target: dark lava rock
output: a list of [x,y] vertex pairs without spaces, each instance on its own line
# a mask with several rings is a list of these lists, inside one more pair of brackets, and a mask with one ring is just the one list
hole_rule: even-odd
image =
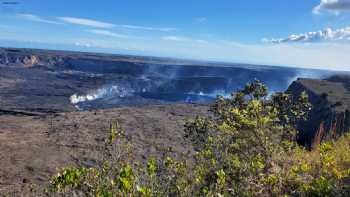
[[299,142],[307,146],[311,147],[317,144],[322,140],[329,138],[335,138],[350,130],[350,76],[334,76],[324,80],[308,79],[299,79],[291,84],[287,91],[295,95],[299,95],[302,91],[306,91],[309,95],[311,104],[314,106],[310,114],[308,121],[302,122],[299,125]]

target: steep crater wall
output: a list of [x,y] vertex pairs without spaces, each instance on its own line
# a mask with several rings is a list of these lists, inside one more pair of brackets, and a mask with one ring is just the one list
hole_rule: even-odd
[[176,103],[204,103],[213,101],[217,95],[229,96],[233,92],[241,88],[247,83],[255,79],[259,79],[269,87],[270,92],[284,91],[296,77],[314,77],[319,78],[329,73],[325,71],[257,65],[194,61],[163,58],[132,56],[103,54],[26,49],[0,48],[0,108],[28,110],[33,111],[72,111],[77,109],[84,110],[153,104]]
[[288,92],[298,96],[302,91],[306,91],[309,95],[310,101],[313,106],[312,110],[309,116],[309,120],[300,123],[299,126],[300,133],[298,138],[300,143],[310,147],[316,146],[321,141],[328,138],[335,138],[345,133],[350,131],[350,90],[348,85],[350,81],[350,76],[335,76],[324,80],[308,79],[299,79],[291,84],[287,91]]

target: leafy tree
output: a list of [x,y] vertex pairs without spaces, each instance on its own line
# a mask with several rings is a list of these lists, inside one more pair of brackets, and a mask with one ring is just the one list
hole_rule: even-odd
[[257,195],[262,192],[272,194],[274,188],[265,186],[268,184],[277,184],[278,180],[277,176],[272,176],[273,172],[278,164],[274,157],[281,154],[296,145],[293,141],[296,132],[294,126],[298,121],[306,116],[309,109],[307,94],[303,93],[299,98],[294,98],[290,95],[280,93],[272,96],[272,98],[268,100],[268,89],[259,81],[254,81],[241,90],[233,94],[231,98],[226,99],[220,96],[210,110],[215,114],[211,119],[198,118],[186,126],[187,135],[201,150],[198,152],[196,165],[197,195],[231,195],[244,196]]

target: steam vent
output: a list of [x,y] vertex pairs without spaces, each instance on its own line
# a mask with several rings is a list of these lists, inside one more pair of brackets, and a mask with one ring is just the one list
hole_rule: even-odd
[[350,76],[334,76],[324,80],[306,79],[300,78],[291,84],[287,91],[295,95],[299,95],[302,91],[306,91],[309,95],[310,101],[313,106],[312,110],[309,116],[309,120],[304,122],[300,123],[299,128],[300,132],[299,139],[300,143],[304,144],[310,147],[317,145],[322,139],[337,137],[350,130]]

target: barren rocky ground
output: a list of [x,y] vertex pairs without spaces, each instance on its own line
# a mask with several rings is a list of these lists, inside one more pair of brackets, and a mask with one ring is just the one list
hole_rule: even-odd
[[58,168],[69,165],[77,165],[94,166],[101,161],[101,153],[108,130],[110,121],[118,120],[125,131],[127,137],[132,141],[135,156],[140,160],[148,156],[155,156],[161,153],[165,148],[172,147],[174,152],[188,154],[192,154],[192,147],[184,138],[183,126],[185,121],[199,115],[207,114],[208,107],[196,105],[168,105],[166,106],[151,106],[136,108],[125,108],[80,112],[61,113],[49,115],[36,113],[32,114],[28,113],[3,112],[0,117],[0,194],[10,191],[21,191],[23,187],[31,183],[43,184],[47,182],[49,177],[56,173]]

